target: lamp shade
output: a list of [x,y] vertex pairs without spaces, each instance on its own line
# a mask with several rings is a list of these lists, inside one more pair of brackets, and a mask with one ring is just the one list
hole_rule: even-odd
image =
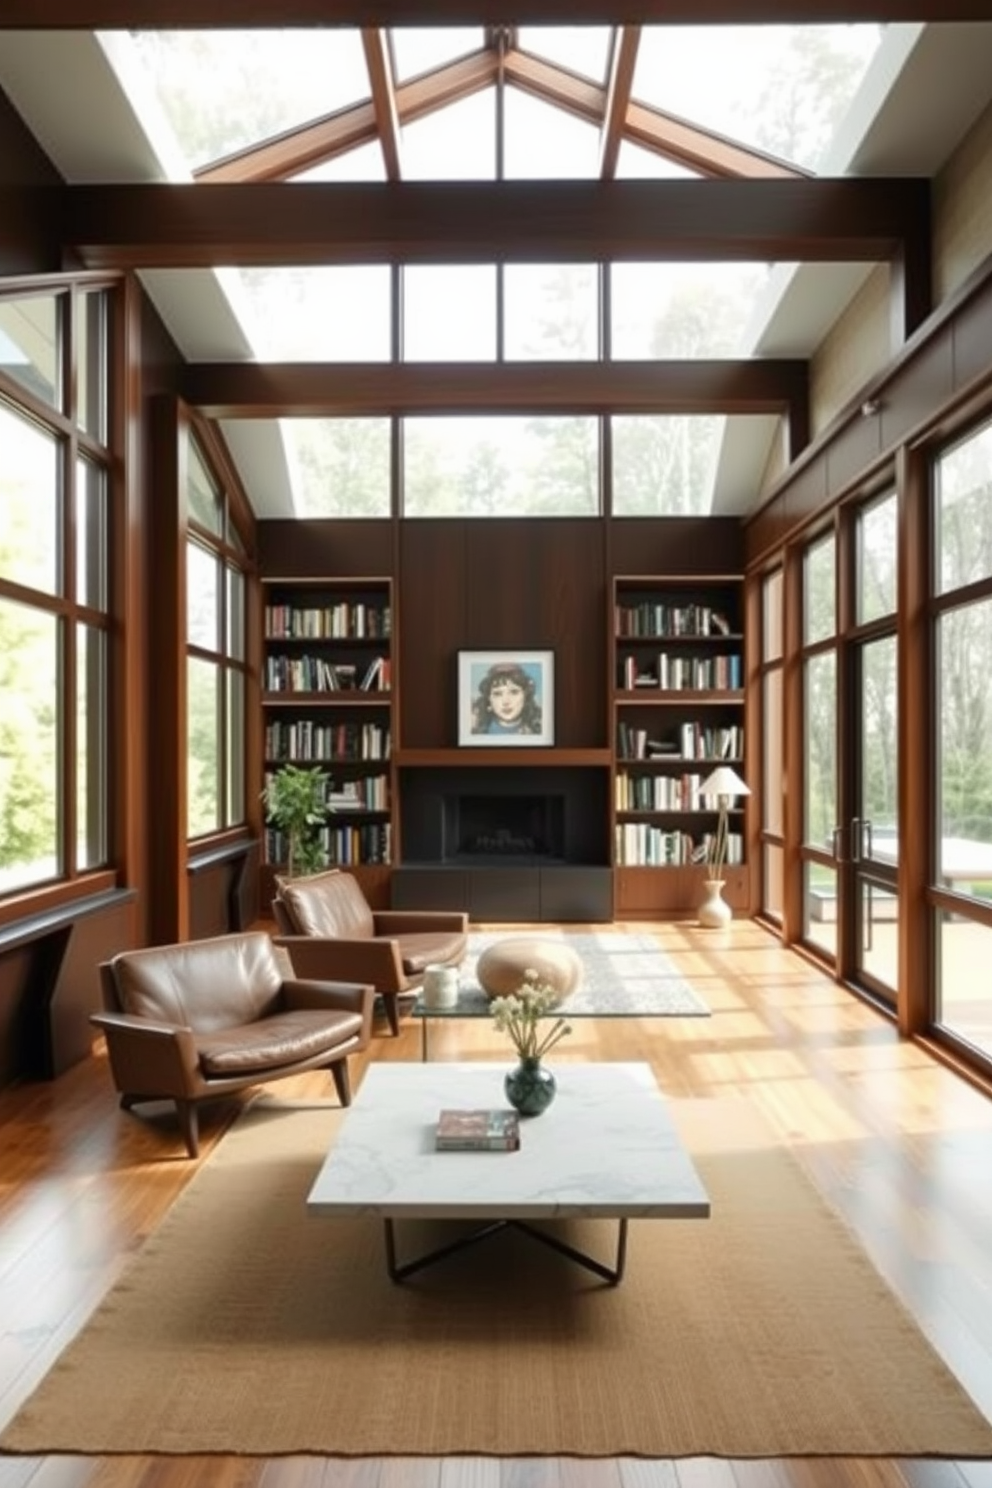
[[724,764],[715,768],[699,787],[701,794],[733,797],[750,795],[749,787],[733,769]]

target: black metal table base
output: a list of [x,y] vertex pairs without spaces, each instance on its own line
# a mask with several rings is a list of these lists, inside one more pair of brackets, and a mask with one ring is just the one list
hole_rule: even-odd
[[522,1220],[510,1219],[497,1219],[444,1245],[407,1261],[397,1262],[394,1220],[385,1217],[384,1225],[387,1268],[391,1281],[400,1282],[413,1274],[506,1228],[513,1227],[551,1248],[613,1285],[618,1285],[624,1274],[626,1256],[628,1219],[618,1219],[617,1244],[614,1264],[609,1266],[546,1232],[535,1228]]

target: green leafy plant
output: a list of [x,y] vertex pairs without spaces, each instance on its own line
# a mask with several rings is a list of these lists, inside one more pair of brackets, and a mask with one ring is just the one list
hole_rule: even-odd
[[303,768],[286,763],[268,779],[262,796],[268,821],[285,834],[288,846],[287,861],[288,875],[313,873],[326,866],[327,858],[321,842],[320,831],[330,813],[326,798],[329,775],[319,767]]

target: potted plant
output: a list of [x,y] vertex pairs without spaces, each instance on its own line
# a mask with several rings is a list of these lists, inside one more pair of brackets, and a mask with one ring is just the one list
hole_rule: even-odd
[[327,856],[321,841],[320,830],[330,813],[326,798],[329,779],[328,773],[319,767],[301,768],[292,764],[284,764],[267,779],[263,797],[267,820],[286,835],[287,847],[287,871],[289,877],[316,872],[326,866]]

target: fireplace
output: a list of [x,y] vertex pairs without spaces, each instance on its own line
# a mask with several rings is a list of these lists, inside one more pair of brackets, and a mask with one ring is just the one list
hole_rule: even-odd
[[442,803],[441,861],[483,866],[490,865],[557,863],[564,861],[564,797],[560,794],[495,795],[475,790],[444,795]]
[[538,766],[401,767],[399,785],[402,863],[486,869],[534,866],[609,864],[608,770],[583,767]]

